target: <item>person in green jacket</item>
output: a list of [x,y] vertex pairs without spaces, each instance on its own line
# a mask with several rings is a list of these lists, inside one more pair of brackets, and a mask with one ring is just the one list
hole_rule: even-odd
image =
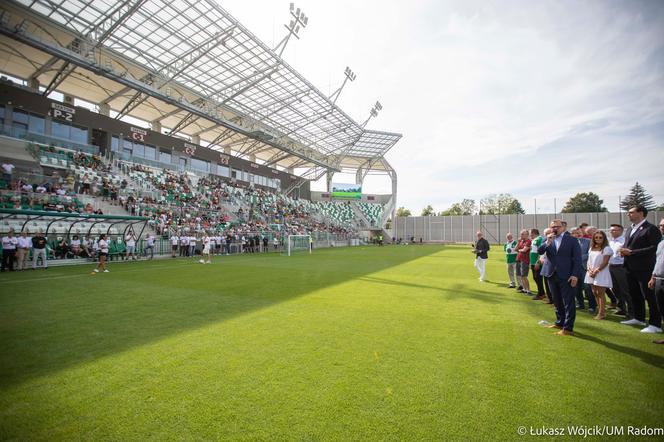
[[517,241],[513,237],[513,233],[507,233],[506,237],[507,241],[503,246],[505,253],[506,257],[507,269],[510,282],[509,288],[516,288],[515,277],[515,272],[517,252],[516,249],[517,245]]

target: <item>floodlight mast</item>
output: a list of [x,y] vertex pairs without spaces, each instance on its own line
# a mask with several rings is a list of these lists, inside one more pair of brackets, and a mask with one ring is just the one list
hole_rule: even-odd
[[377,117],[379,112],[382,110],[382,104],[378,101],[376,101],[376,102],[370,111],[370,113],[369,117],[365,120],[361,126],[363,128],[366,126],[371,119]]
[[335,104],[343,89],[349,79],[352,83],[356,78],[356,74],[347,66],[345,70],[344,71],[345,78],[341,86],[331,95],[330,94],[329,100],[334,104]]
[[288,32],[286,36],[277,44],[273,50],[281,58],[282,55],[292,35],[299,40],[299,35],[300,27],[305,28],[308,23],[308,16],[298,7],[296,10],[294,3],[290,2],[290,14],[292,17],[288,25],[284,25]]

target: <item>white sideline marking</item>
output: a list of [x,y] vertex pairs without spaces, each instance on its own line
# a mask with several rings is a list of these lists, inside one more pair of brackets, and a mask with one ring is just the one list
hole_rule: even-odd
[[[90,274],[91,270],[84,273],[68,275],[60,275],[48,276],[33,278],[22,279],[16,280],[6,281],[3,283],[21,283],[33,281],[49,280],[56,279],[64,279],[80,277],[91,276]],[[151,267],[148,269],[136,269],[126,270],[115,272],[112,271],[108,273],[117,273],[121,274],[148,270],[157,268],[161,268],[174,267],[171,265],[156,265]],[[186,262],[181,265],[189,265],[194,263],[188,263]],[[39,270],[44,270],[40,268]]]

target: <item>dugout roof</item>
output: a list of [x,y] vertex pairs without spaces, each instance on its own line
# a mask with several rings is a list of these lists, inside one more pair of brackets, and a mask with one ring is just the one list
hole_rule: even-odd
[[90,102],[107,105],[120,116],[127,115],[160,125],[171,133],[200,139],[202,144],[217,150],[232,149],[235,154],[245,157],[254,155],[268,165],[337,170],[369,162],[381,168],[380,158],[401,139],[401,134],[368,130],[348,115],[281,58],[278,48],[269,48],[213,0],[10,0],[0,5],[0,56],[4,63],[0,68],[13,76],[36,79],[50,91],[55,89]]

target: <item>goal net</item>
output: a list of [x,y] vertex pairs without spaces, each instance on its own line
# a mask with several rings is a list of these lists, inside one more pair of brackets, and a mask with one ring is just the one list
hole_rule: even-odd
[[287,239],[286,252],[289,257],[292,253],[305,252],[311,253],[311,235],[288,235]]

